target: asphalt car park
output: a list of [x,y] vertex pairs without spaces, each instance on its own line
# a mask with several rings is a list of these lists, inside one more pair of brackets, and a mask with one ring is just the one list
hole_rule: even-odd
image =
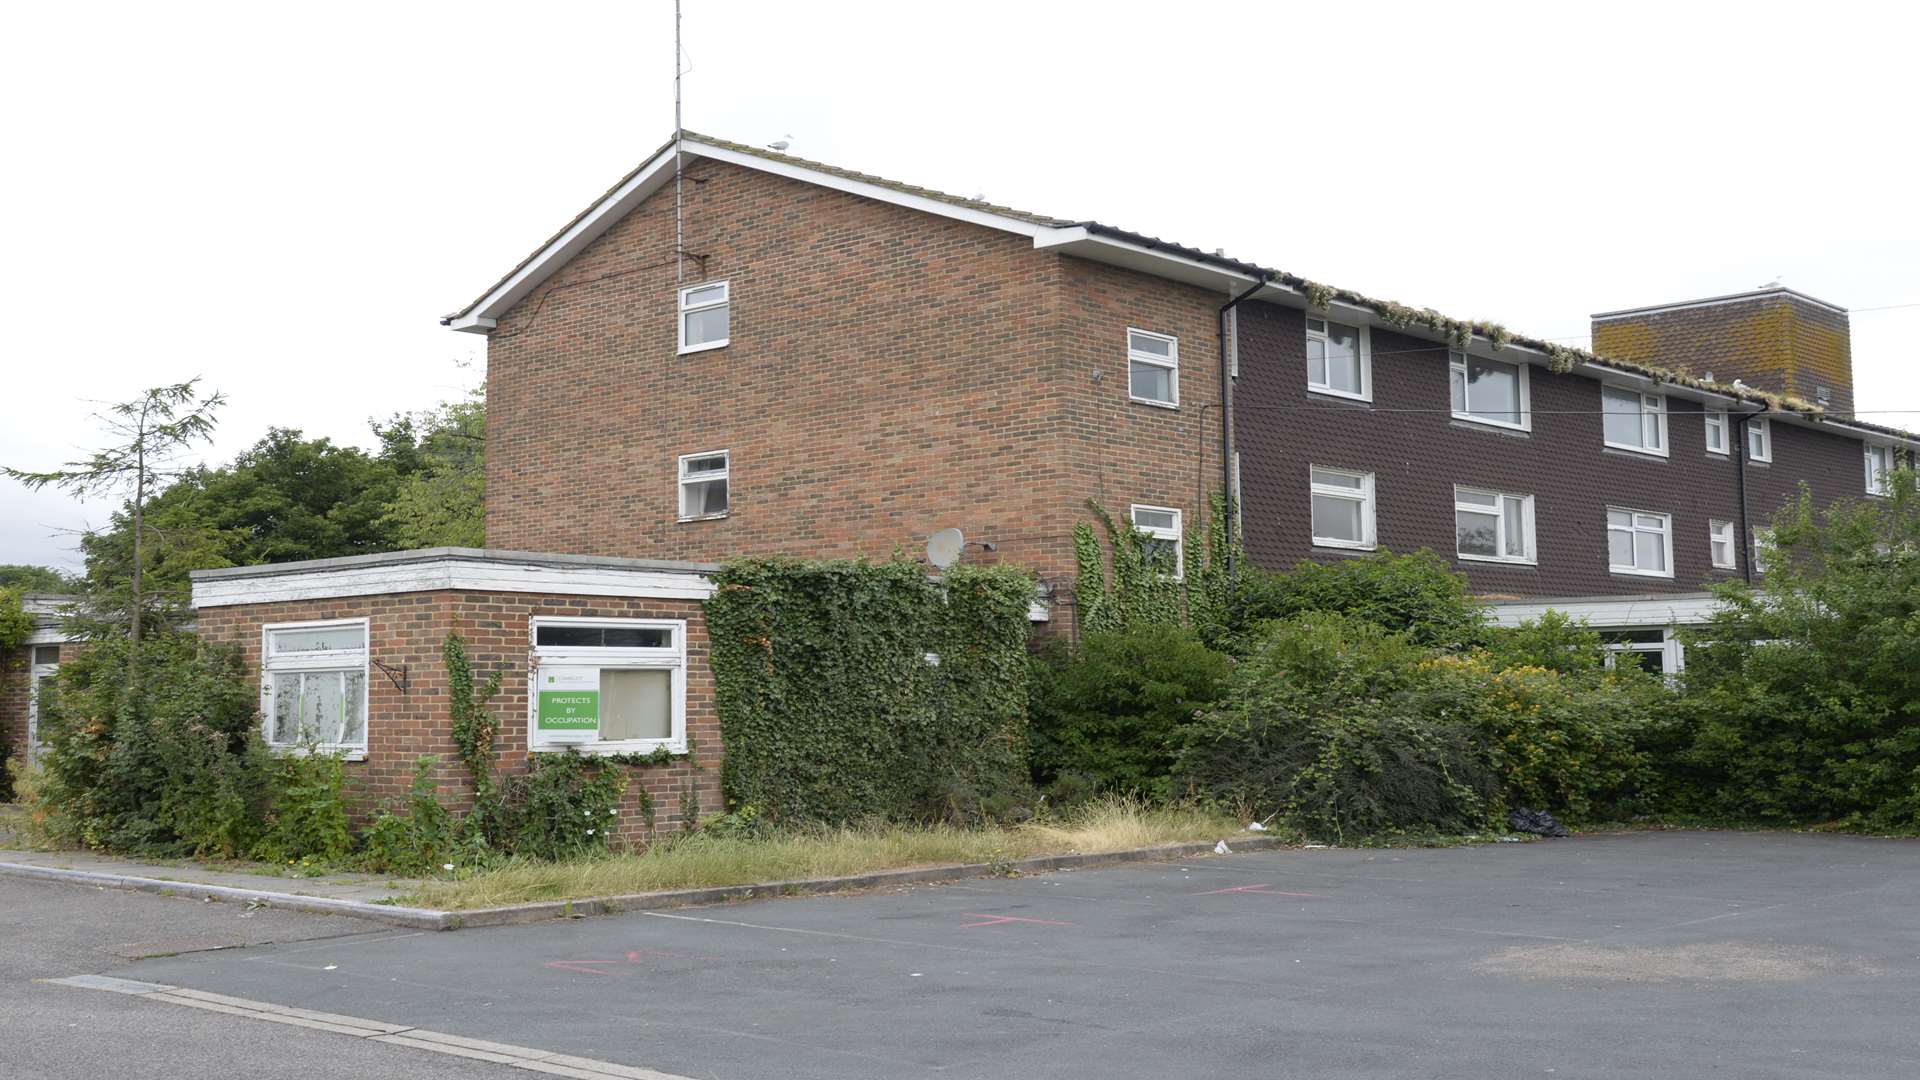
[[116,976],[546,1050],[686,1077],[1411,1077],[1574,1076],[1890,1077],[1920,1075],[1920,843],[1787,833],[1645,832],[1431,850],[1286,850],[850,895],[787,899],[447,933],[385,931],[146,959],[112,968]]

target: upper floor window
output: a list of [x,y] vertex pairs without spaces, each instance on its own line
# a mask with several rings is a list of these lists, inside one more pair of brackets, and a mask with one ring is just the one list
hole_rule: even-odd
[[1735,525],[1729,521],[1711,520],[1709,524],[1711,565],[1717,569],[1737,569],[1737,557],[1735,549]]
[[1747,441],[1747,452],[1750,460],[1758,462],[1771,462],[1772,448],[1770,432],[1770,422],[1765,419],[1754,419],[1749,422],[1746,429]]
[[1705,445],[1708,452],[1724,455],[1730,452],[1730,441],[1728,435],[1728,418],[1725,410],[1708,410],[1704,412],[1705,438]]
[[1531,419],[1528,401],[1528,377],[1525,365],[1485,359],[1456,352],[1450,354],[1451,411],[1454,418],[1524,430],[1530,429]]
[[722,281],[686,287],[679,290],[679,353],[687,353],[726,346],[730,339],[730,291],[728,282]]
[[1602,386],[1603,419],[1603,439],[1606,446],[1662,456],[1667,456],[1667,415],[1664,395],[1611,386]]
[[1129,393],[1132,400],[1149,404],[1178,407],[1178,343],[1175,337],[1129,328],[1128,344]]
[[1305,319],[1308,387],[1311,391],[1363,400],[1371,400],[1370,367],[1367,327],[1342,324],[1321,318],[1310,316]]
[[1864,449],[1865,459],[1865,485],[1867,493],[1877,495],[1886,495],[1890,493],[1890,475],[1894,468],[1894,452],[1892,446],[1884,445],[1867,444]]
[[1609,507],[1607,511],[1609,554],[1609,567],[1614,573],[1664,577],[1672,577],[1671,515],[1627,509]]
[[1370,550],[1376,546],[1374,491],[1374,474],[1316,467],[1311,468],[1311,520],[1313,545]]
[[1133,528],[1142,535],[1139,544],[1145,566],[1158,574],[1178,580],[1183,576],[1184,566],[1182,511],[1175,508],[1135,505],[1130,508]]
[[263,629],[262,677],[262,709],[267,742],[275,749],[297,749],[311,746],[328,751],[364,752],[367,744],[369,625],[365,618],[325,622],[266,625]]
[[729,510],[730,451],[713,452],[679,457],[679,519],[684,521],[725,516]]
[[1533,563],[1535,559],[1532,497],[1455,487],[1456,549],[1460,558],[1470,560]]
[[664,747],[676,751],[685,749],[685,642],[686,622],[679,620],[537,618],[532,621],[535,688],[529,695],[529,747],[534,750],[569,745],[600,753],[645,752]]

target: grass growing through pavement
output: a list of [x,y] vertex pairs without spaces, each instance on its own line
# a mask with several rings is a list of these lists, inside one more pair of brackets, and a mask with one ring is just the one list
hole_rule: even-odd
[[699,832],[659,842],[641,852],[567,863],[514,860],[454,879],[428,881],[402,902],[443,909],[464,909],[545,900],[575,899],[663,890],[834,876],[953,863],[991,863],[1039,855],[1104,852],[1163,844],[1228,838],[1242,830],[1245,822],[1221,812],[1180,807],[1156,807],[1123,798],[1095,802],[1051,820],[1004,828],[965,828],[950,826],[868,826],[772,833],[762,837],[738,837]]

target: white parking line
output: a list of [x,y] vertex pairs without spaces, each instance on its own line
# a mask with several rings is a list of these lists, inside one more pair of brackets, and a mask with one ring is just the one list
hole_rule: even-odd
[[683,1076],[561,1053],[491,1042],[402,1025],[278,1005],[162,984],[141,982],[100,975],[78,975],[44,982],[75,988],[100,990],[235,1016],[346,1035],[362,1039],[475,1060],[487,1061],[535,1072],[591,1080],[691,1080]]

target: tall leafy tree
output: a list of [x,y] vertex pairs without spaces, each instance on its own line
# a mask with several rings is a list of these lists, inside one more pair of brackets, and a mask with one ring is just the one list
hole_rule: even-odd
[[400,477],[395,495],[382,520],[401,548],[445,546],[484,547],[485,417],[484,387],[473,390],[464,400],[444,403],[434,409],[411,415],[396,415],[385,425],[373,425],[383,444],[382,458],[393,464]]
[[130,532],[130,601],[126,616],[129,643],[128,688],[138,692],[138,654],[147,613],[143,583],[146,508],[150,498],[182,470],[178,456],[194,443],[210,441],[215,425],[214,415],[226,400],[218,391],[201,396],[196,379],[149,389],[130,401],[110,405],[98,418],[113,441],[84,460],[67,463],[64,468],[46,471],[5,468],[5,474],[33,490],[53,485],[79,498],[107,496],[125,498]]

